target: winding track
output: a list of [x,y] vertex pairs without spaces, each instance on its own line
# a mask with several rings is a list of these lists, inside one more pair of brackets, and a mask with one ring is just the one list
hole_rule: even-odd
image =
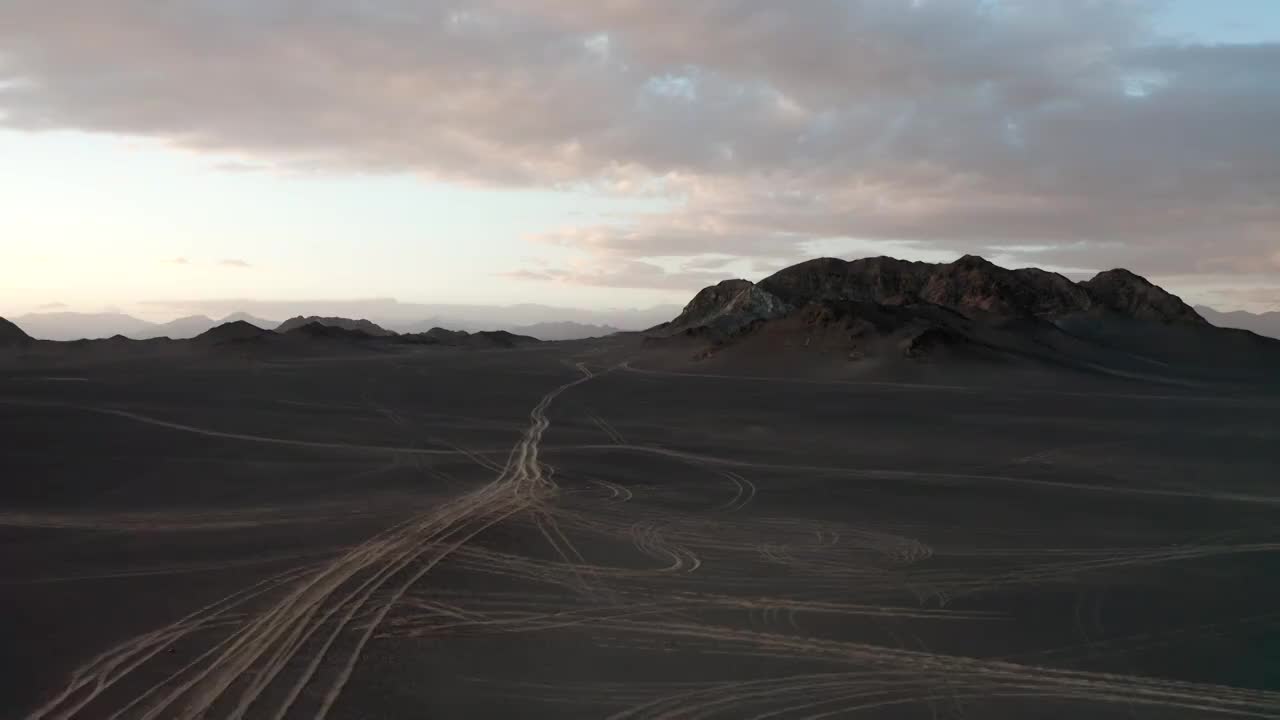
[[[615,482],[590,480],[615,503],[586,514],[552,503],[558,492],[551,470],[540,458],[549,408],[559,395],[594,376],[580,364],[581,376],[546,393],[529,413],[529,424],[501,465],[472,455],[477,464],[495,468],[496,477],[486,485],[379,534],[333,560],[291,570],[110,650],[76,671],[63,691],[29,716],[30,720],[82,717],[161,718],[326,717],[339,701],[371,638],[436,635],[447,631],[536,632],[580,626],[652,648],[675,639],[697,651],[829,664],[831,672],[685,684],[665,690],[609,694],[595,702],[616,709],[615,718],[867,714],[890,706],[1006,697],[1084,701],[1217,716],[1280,717],[1280,693],[1025,664],[1006,658],[971,658],[860,642],[805,636],[794,616],[845,615],[869,618],[999,622],[1002,618],[960,610],[873,603],[876,588],[901,591],[906,570],[930,558],[934,548],[916,539],[877,528],[771,521],[743,511],[756,495],[755,483],[725,468],[780,467],[628,444],[602,428],[617,444],[570,448],[654,453],[710,469],[734,487],[713,518],[646,513],[642,496]],[[1280,552],[1277,542],[1227,543],[1221,539],[1186,546],[1139,548],[961,548],[952,555],[1031,558],[995,575],[946,572],[923,566],[909,576],[956,591],[1007,583],[1045,582],[1084,571],[1198,559],[1212,555]],[[504,573],[577,590],[584,577],[607,582],[611,603],[584,593],[581,607],[561,597],[450,597],[444,589],[420,581],[447,557],[470,570]],[[871,599],[864,603],[839,603],[766,595],[746,577],[736,586],[716,574],[720,557],[759,552],[766,561],[837,586],[854,584]],[[564,562],[504,555],[468,544],[479,533],[518,514],[530,517]],[[640,553],[656,561],[652,568],[616,568],[585,563],[556,523],[568,528],[629,536]],[[858,478],[1028,484],[1045,488],[1185,497],[1187,493],[1103,487],[986,475],[859,470]],[[394,448],[311,443],[215,432],[119,412],[80,408],[179,430],[239,440],[395,452]],[[154,659],[170,648],[191,646],[194,660],[138,694],[141,677],[158,677]],[[706,622],[698,610],[747,614],[751,629]],[[732,587],[738,594],[699,592],[708,576],[707,588]],[[655,578],[678,592],[654,590]],[[1272,505],[1273,498],[1243,498]]]
[[[529,414],[529,426],[511,450],[499,475],[485,486],[375,536],[328,563],[293,571],[214,603],[166,627],[122,643],[74,671],[65,689],[28,715],[26,720],[69,720],[91,709],[94,717],[195,720],[211,713],[234,720],[250,712],[282,720],[294,713],[322,720],[340,697],[367,644],[394,604],[435,566],[482,531],[519,512],[539,508],[556,490],[539,460],[539,445],[550,422],[545,413],[559,394],[594,377],[592,372],[579,362],[581,376],[544,394]],[[102,708],[94,702],[161,653],[201,632],[220,627],[226,613],[281,587],[288,587],[284,594],[184,666],[118,708]],[[81,408],[179,430],[245,440],[307,446],[332,445],[207,431],[121,411]],[[358,616],[373,618],[354,629],[352,620]]]

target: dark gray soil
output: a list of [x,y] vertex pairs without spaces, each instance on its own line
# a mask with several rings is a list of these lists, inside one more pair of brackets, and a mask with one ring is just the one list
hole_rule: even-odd
[[735,378],[734,368],[657,355],[634,337],[483,351],[431,347],[325,357],[121,356],[108,361],[10,361],[0,381],[0,718],[195,718],[612,717],[1139,718],[1280,717],[1280,396],[1238,388],[1174,387],[1062,372],[950,374],[938,366],[909,384],[887,378],[833,379],[792,371]]

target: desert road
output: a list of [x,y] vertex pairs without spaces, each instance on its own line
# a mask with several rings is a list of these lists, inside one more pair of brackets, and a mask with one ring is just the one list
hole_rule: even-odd
[[0,379],[0,638],[0,717],[32,720],[121,719],[492,717],[673,718],[1280,718],[1280,487],[1280,399],[1240,401],[1211,393],[1149,394],[1140,386],[929,384],[790,382],[649,368],[636,346],[604,339],[492,352],[438,349],[310,362],[130,361],[59,370],[8,373]]

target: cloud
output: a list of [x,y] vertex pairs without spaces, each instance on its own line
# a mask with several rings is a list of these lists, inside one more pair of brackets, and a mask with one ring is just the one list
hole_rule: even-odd
[[185,257],[176,257],[169,262],[179,265],[187,265],[191,262]]
[[65,310],[69,307],[67,304],[60,302],[50,302],[42,304],[36,306],[36,310],[41,311],[54,311]]
[[671,210],[629,222],[569,228],[542,238],[590,255],[597,270],[565,269],[543,273],[568,282],[675,283],[695,280],[698,269],[663,271],[655,257],[791,258],[817,238],[915,242],[935,250],[980,250],[1021,260],[1091,268],[1127,265],[1144,272],[1213,273],[1262,265],[1280,279],[1272,254],[1280,226],[1280,45],[1187,45],[1158,36],[1149,3],[1124,1],[855,0],[777,4],[727,0],[681,3],[617,0],[585,4],[560,0],[440,2],[182,3],[10,0],[0,10],[0,125],[31,130],[68,128],[154,137],[178,145],[286,167],[417,173],[446,180],[514,186],[562,186],[667,197]]
[[538,270],[517,270],[500,274],[514,279],[558,282],[578,285],[623,288],[693,290],[725,280],[724,273],[687,269],[669,270],[655,263],[636,260],[616,260],[605,264],[581,265],[575,267]]
[[1244,309],[1257,312],[1280,311],[1280,287],[1246,287],[1244,288],[1221,288],[1210,290],[1206,294],[1215,307],[1234,309]]
[[248,268],[252,267],[251,263],[241,259],[223,259],[218,264],[224,267],[241,268]]

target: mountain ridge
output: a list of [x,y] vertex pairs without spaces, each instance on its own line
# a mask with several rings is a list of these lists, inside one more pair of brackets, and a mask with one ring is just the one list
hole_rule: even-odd
[[761,280],[756,286],[793,306],[815,301],[851,301],[872,302],[882,305],[908,305],[922,302],[951,308],[1009,316],[1046,317],[1093,310],[1098,307],[1144,319],[1205,324],[1205,320],[1181,299],[1131,272],[1119,268],[1101,272],[1089,280],[1077,283],[1059,274],[1035,268],[1005,269],[977,255],[966,255],[951,263],[930,263],[906,261],[884,256],[845,261],[835,258],[818,258],[787,267]]
[[1217,369],[1255,378],[1276,375],[1270,368],[1280,359],[1280,342],[1245,331],[1217,328],[1174,294],[1125,269],[1106,270],[1081,283],[1038,268],[1006,269],[973,254],[949,263],[923,263],[880,257],[849,260],[818,258],[787,267],[755,283],[740,279],[726,280],[699,291],[673,320],[645,331],[650,346],[691,347],[693,360],[756,365],[784,362],[784,358],[822,358],[855,372],[943,362],[1069,367],[1082,371],[1134,377],[1210,376]]
[[1247,330],[1263,336],[1280,339],[1280,311],[1271,311],[1260,313],[1254,313],[1242,310],[1232,311],[1219,311],[1205,305],[1195,305],[1194,309],[1214,325],[1220,327]]
[[[307,326],[316,325],[330,327],[350,331],[356,331],[372,337],[390,337],[399,334],[393,331],[388,330],[367,319],[355,319],[331,316],[327,317],[317,316],[295,316],[283,322],[275,328],[276,332],[285,333],[306,328]],[[319,332],[312,328],[311,332]]]

